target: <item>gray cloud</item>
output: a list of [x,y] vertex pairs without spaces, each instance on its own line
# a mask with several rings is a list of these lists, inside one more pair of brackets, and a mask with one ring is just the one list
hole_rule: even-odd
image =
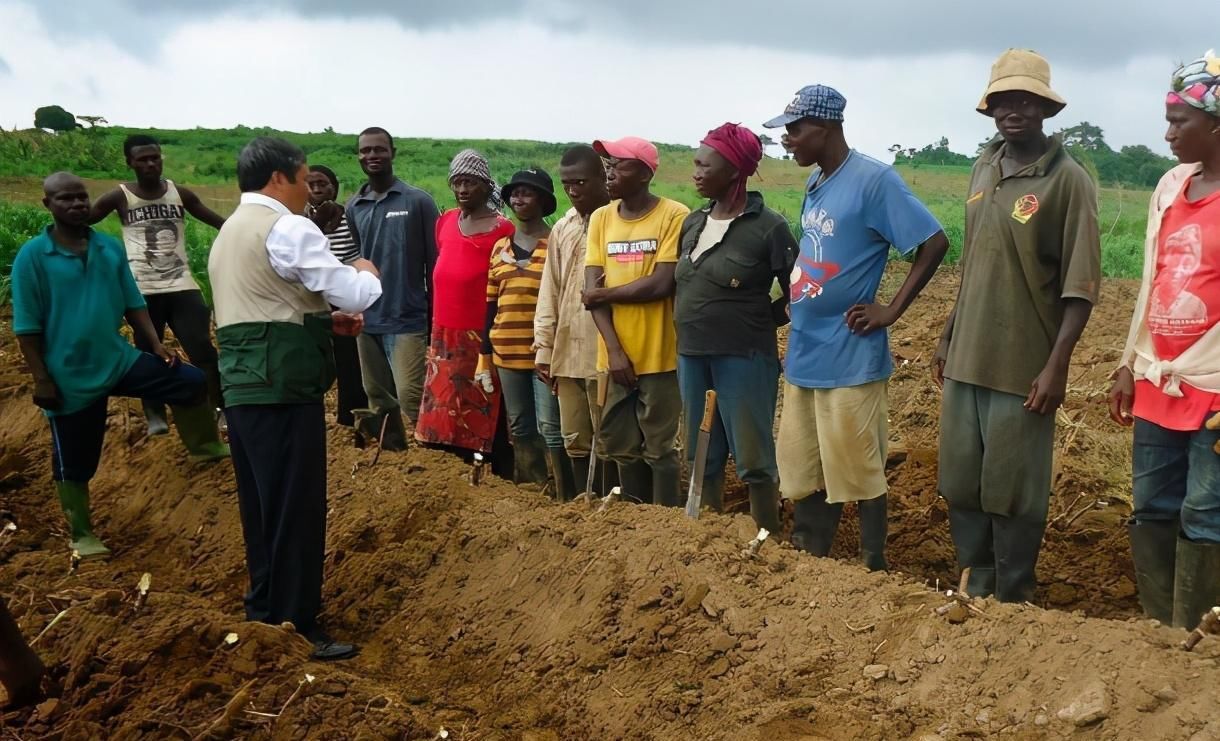
[[10,66],[3,57],[0,57],[0,75],[11,75],[12,71]]
[[814,0],[775,0],[766,4],[702,0],[622,0],[597,4],[574,0],[430,0],[350,6],[330,0],[264,0],[252,12],[243,0],[214,0],[206,5],[192,0],[76,0],[74,12],[65,12],[64,3],[37,3],[48,25],[111,36],[137,54],[155,38],[156,29],[229,11],[251,16],[259,13],[284,12],[311,18],[386,18],[413,29],[470,27],[473,45],[511,48],[511,39],[488,39],[475,29],[480,22],[514,20],[566,31],[585,31],[618,37],[634,45],[697,46],[710,41],[827,55],[890,59],[901,66],[904,56],[960,52],[994,55],[1010,46],[1035,48],[1057,63],[1113,65],[1143,54],[1162,57],[1167,65],[1197,55],[1216,42],[1214,32],[1208,23],[1181,23],[1181,13],[1167,12],[1161,3],[1115,3],[1110,0],[1033,0],[1001,6],[976,0],[869,0],[865,2]]

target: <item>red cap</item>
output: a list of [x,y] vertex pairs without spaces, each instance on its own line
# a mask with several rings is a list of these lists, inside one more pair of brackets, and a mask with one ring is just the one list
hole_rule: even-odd
[[618,159],[632,159],[641,161],[655,174],[659,164],[659,156],[656,147],[650,142],[642,138],[629,136],[616,140],[596,140],[591,144],[595,151],[602,156]]

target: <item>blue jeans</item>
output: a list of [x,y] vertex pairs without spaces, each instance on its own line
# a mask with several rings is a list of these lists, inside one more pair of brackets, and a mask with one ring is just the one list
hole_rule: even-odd
[[1133,459],[1133,517],[1138,522],[1179,520],[1182,534],[1191,541],[1220,544],[1220,456],[1212,448],[1220,438],[1220,432],[1201,429],[1194,432],[1173,431],[1137,417],[1134,428]]
[[776,358],[760,354],[749,356],[698,356],[678,355],[678,371],[687,435],[686,455],[689,465],[693,462],[706,391],[713,390],[717,393],[717,409],[709,442],[706,466],[706,477],[723,472],[730,451],[734,458],[739,478],[747,484],[778,480],[773,428],[777,399],[780,368]]
[[496,371],[500,381],[508,417],[509,434],[515,438],[525,438],[540,434],[548,448],[563,449],[564,445],[560,427],[560,416],[558,399],[544,383],[537,378],[534,370],[517,370],[497,367]]
[[183,362],[170,366],[151,353],[141,353],[132,367],[107,394],[83,409],[69,414],[49,417],[52,439],[52,458],[53,478],[57,481],[88,482],[96,472],[100,460],[106,427],[107,401],[110,396],[130,397],[173,406],[194,406],[207,400],[207,389],[204,371]]

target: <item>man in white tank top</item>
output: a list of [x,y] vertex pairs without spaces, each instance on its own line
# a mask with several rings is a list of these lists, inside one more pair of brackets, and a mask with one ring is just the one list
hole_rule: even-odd
[[[96,223],[113,212],[118,212],[131,271],[146,302],[158,338],[162,338],[168,324],[192,363],[203,370],[207,379],[209,400],[215,409],[222,406],[216,351],[210,336],[211,313],[191,273],[186,248],[185,213],[218,230],[225,220],[204,204],[197,194],[162,178],[163,164],[160,146],[156,139],[145,135],[130,135],[124,142],[124,157],[136,176],[136,181],[121,184],[94,202],[90,223]],[[168,430],[164,405],[145,401],[144,408],[150,435],[165,434]]]

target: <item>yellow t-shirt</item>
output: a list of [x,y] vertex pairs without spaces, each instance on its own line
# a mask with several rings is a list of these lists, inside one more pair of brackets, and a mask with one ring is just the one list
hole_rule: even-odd
[[[605,287],[618,287],[652,274],[656,263],[677,263],[681,226],[690,209],[680,203],[662,197],[658,203],[646,216],[633,220],[622,219],[618,211],[619,201],[614,201],[592,213],[589,226],[586,266],[601,266],[605,271]],[[614,304],[612,308],[614,327],[624,351],[631,360],[636,374],[663,373],[677,368],[677,344],[673,313],[673,296],[658,301],[632,304]],[[599,339],[598,370],[608,370],[608,356],[604,342]]]

